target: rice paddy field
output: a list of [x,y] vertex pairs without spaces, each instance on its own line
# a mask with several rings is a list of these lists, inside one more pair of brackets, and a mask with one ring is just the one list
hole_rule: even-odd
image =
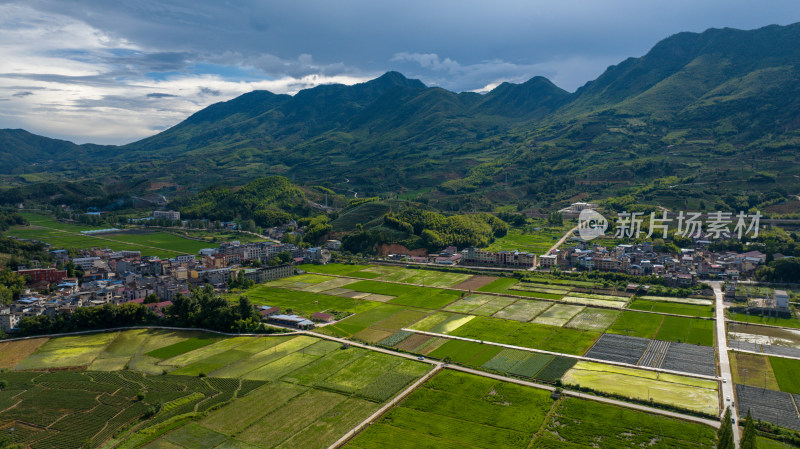
[[601,333],[596,331],[564,328],[534,323],[526,323],[495,318],[478,316],[462,323],[453,329],[440,329],[448,332],[437,332],[437,325],[426,329],[419,327],[427,327],[426,322],[414,329],[419,330],[445,334],[479,340],[525,347],[567,354],[581,355],[588,350]]
[[3,343],[4,355],[11,353],[22,360],[10,371],[0,372],[0,379],[8,384],[0,393],[0,430],[14,423],[19,440],[36,449],[94,447],[110,441],[111,447],[197,447],[325,448],[430,369],[429,364],[307,336],[222,337],[196,332],[179,332],[137,329],[128,331]]
[[8,384],[1,393],[3,409],[0,413],[0,430],[14,426],[14,442],[34,449],[98,447],[112,439],[142,440],[140,435],[174,422],[180,417],[197,415],[240,397],[246,397],[249,392],[261,386],[262,382],[163,375],[151,376],[129,371],[119,372],[10,372],[0,373],[0,379]]
[[773,372],[780,391],[783,391],[795,394],[800,394],[800,379],[797,375],[800,369],[800,360],[777,357],[769,357],[769,364]]
[[422,309],[411,308],[393,304],[380,304],[365,312],[359,313],[336,323],[320,328],[319,331],[330,335],[342,337],[353,337],[369,343],[375,343],[426,317],[430,311]]
[[350,442],[346,447],[363,449],[391,447],[396,448],[456,448],[467,447],[490,448],[526,448],[542,424],[553,403],[548,391],[540,390],[447,370],[438,374]]
[[598,391],[620,395],[626,397],[666,404],[707,414],[717,416],[719,411],[718,383],[714,381],[637,369],[583,361],[580,361],[562,377],[562,382],[567,385],[578,385]]
[[556,401],[550,398],[549,392],[528,387],[479,377],[474,375],[447,370],[437,374],[374,424],[369,426],[344,447],[353,449],[404,448],[521,448],[653,447],[688,448],[712,447],[716,442],[715,429],[703,425],[575,398],[568,398]]
[[183,254],[197,254],[199,250],[208,247],[210,243],[185,238],[178,235],[165,232],[140,232],[117,232],[105,234],[91,235],[81,234],[81,231],[96,230],[102,228],[60,222],[48,216],[29,213],[22,213],[31,224],[30,226],[15,226],[8,230],[6,235],[27,239],[39,240],[51,244],[54,248],[71,249],[90,249],[94,247],[107,248],[118,251],[122,250],[141,251],[142,255],[150,255],[168,258]]
[[594,447],[609,448],[632,447],[684,448],[704,448],[713,447],[716,443],[715,429],[704,425],[645,413],[605,404],[568,397],[555,408],[539,437],[531,447],[536,448],[579,448]]

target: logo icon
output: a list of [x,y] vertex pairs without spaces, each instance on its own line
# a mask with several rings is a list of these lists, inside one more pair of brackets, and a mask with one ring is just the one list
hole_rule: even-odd
[[608,222],[605,217],[596,211],[591,209],[583,209],[578,218],[578,232],[582,240],[587,241],[591,240],[597,237],[603,236],[608,227]]

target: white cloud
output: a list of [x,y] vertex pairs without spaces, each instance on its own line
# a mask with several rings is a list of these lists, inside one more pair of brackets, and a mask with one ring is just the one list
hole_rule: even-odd
[[415,62],[424,68],[427,68],[438,71],[457,71],[461,69],[461,65],[457,62],[448,58],[441,60],[437,54],[433,53],[426,53],[428,54],[418,53],[401,52],[395,54],[391,59],[391,61],[400,61]]
[[548,0],[544,1],[502,0],[491,9],[476,0],[435,2],[410,0],[400,9],[393,4],[366,0],[269,2],[250,0],[223,2],[216,0],[0,0],[0,127],[24,127],[33,132],[72,140],[125,143],[177,123],[203,106],[259,88],[289,94],[324,83],[357,83],[392,69],[429,84],[457,91],[487,91],[505,81],[519,83],[541,74],[570,92],[628,56],[640,56],[659,40],[677,32],[726,26],[749,29],[773,23],[787,24],[800,19],[800,4],[795,0],[771,0],[748,2],[678,0],[674,2]]
[[0,113],[0,125],[24,127],[32,132],[73,140],[79,143],[127,143],[153,134],[157,131],[176,124],[198,110],[213,103],[226,100],[256,89],[265,89],[277,93],[293,94],[302,89],[330,83],[352,84],[365,81],[371,77],[338,74],[326,76],[324,72],[335,72],[342,67],[327,65],[315,65],[310,54],[302,54],[294,60],[285,60],[269,55],[247,61],[251,67],[270,66],[276,73],[286,73],[274,79],[232,80],[217,74],[195,74],[184,71],[160,78],[144,75],[150,70],[163,70],[184,66],[185,55],[160,53],[143,48],[121,39],[112,37],[84,23],[63,15],[43,13],[22,5],[4,4],[0,9],[0,60],[4,61],[0,71],[0,98],[4,103]]

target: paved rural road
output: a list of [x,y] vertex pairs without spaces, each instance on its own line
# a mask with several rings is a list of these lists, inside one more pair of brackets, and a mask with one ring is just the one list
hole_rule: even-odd
[[339,448],[369,425],[375,421],[424,383],[426,382],[443,368],[442,365],[437,364],[434,369],[430,370],[426,375],[422,377],[366,419],[357,426],[349,431],[343,436],[327,449],[334,449]]
[[560,246],[579,228],[580,224],[579,224],[574,227],[565,233],[559,241],[544,254],[550,254],[554,251]]
[[549,355],[560,357],[565,357],[580,360],[643,370],[703,379],[717,381],[717,376],[709,376],[701,374],[670,370],[638,365],[615,361],[599,359],[576,355],[549,351],[544,350],[494,342],[450,335],[425,331],[421,331],[407,328],[401,330],[434,337],[466,341],[483,344],[497,346],[505,348]]
[[[716,299],[715,314],[716,312],[716,323],[717,343],[721,376],[728,381],[721,383],[721,388],[723,399],[723,410],[720,412],[724,414],[724,407],[731,406],[731,416],[735,418],[737,423],[739,418],[735,408],[733,382],[730,365],[725,326],[725,312],[723,295],[720,282],[711,282]],[[739,448],[739,426],[735,425],[733,434],[735,447]],[[732,399],[729,402],[728,398]]]

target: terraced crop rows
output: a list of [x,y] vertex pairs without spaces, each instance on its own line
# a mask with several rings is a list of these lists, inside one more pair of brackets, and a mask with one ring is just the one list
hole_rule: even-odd
[[712,376],[716,375],[716,366],[715,351],[713,347],[670,342],[613,334],[603,334],[585,356],[591,358],[634,365]]
[[797,406],[800,396],[771,390],[736,384],[736,395],[739,403],[738,407],[740,420],[746,418],[748,409],[754,419],[758,419],[790,429],[800,430],[800,419],[797,412]]

